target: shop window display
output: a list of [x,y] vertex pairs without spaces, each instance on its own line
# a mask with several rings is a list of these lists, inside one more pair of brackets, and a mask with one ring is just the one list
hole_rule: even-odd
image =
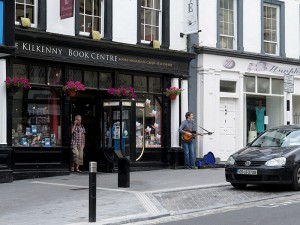
[[152,95],[146,95],[145,98],[145,105],[146,103],[145,110],[145,147],[148,148],[157,148],[162,147],[161,142],[161,126],[162,122],[161,117],[162,113],[161,104],[161,97],[159,97]]
[[50,147],[61,146],[61,104],[60,97],[54,88],[32,88],[28,90],[19,91],[14,97],[13,101],[12,122],[12,146],[29,147],[27,146],[36,147]]

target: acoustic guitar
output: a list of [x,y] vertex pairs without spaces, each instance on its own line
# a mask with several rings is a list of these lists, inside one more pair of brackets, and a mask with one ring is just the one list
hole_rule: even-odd
[[214,132],[200,133],[195,132],[197,131],[183,130],[187,133],[192,134],[190,137],[188,134],[182,134],[182,139],[187,142],[191,141],[191,139],[196,137],[198,135],[202,135],[200,136],[207,135],[212,135],[213,133]]

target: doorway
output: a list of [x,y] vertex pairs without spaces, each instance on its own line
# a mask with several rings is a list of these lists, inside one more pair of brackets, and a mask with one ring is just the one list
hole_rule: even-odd
[[97,126],[97,122],[96,113],[95,96],[92,94],[85,91],[84,94],[79,93],[74,97],[71,98],[71,118],[73,123],[74,119],[76,115],[80,115],[82,118],[82,123],[86,131],[85,140],[85,144],[83,161],[84,165],[82,166],[82,170],[88,170],[88,165],[90,161],[96,161],[96,154],[97,140],[99,140],[96,135],[99,133],[99,129]]
[[220,122],[219,126],[220,140],[222,140],[222,145],[220,145],[220,149],[219,156],[222,161],[226,161],[228,157],[236,151],[236,100],[231,98],[221,98],[220,101],[220,107],[219,114]]

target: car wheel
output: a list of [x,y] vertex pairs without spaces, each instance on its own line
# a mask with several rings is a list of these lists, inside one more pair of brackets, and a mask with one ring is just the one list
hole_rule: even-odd
[[300,191],[300,165],[298,165],[295,169],[294,171],[293,178],[292,188],[293,190]]
[[232,186],[237,189],[244,189],[247,185],[248,184],[238,183],[231,183]]

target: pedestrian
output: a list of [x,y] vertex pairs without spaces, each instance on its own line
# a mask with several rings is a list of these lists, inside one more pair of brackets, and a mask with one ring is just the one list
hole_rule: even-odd
[[180,134],[185,135],[187,135],[189,140],[182,139],[182,145],[184,153],[184,168],[187,169],[195,169],[198,167],[195,167],[195,147],[193,133],[197,132],[196,131],[196,126],[193,119],[193,113],[191,112],[187,112],[185,115],[186,119],[181,124],[178,130]]
[[264,121],[265,107],[262,106],[262,101],[260,98],[258,101],[258,107],[255,107],[256,113],[256,126],[257,136],[258,136],[265,131],[264,125]]
[[80,115],[76,115],[75,118],[72,129],[72,138],[71,142],[72,148],[73,157],[71,169],[72,173],[75,169],[75,171],[81,173],[81,171],[79,168],[80,165],[83,165],[83,150],[85,146],[85,134],[86,132],[84,127],[81,123],[82,119]]

